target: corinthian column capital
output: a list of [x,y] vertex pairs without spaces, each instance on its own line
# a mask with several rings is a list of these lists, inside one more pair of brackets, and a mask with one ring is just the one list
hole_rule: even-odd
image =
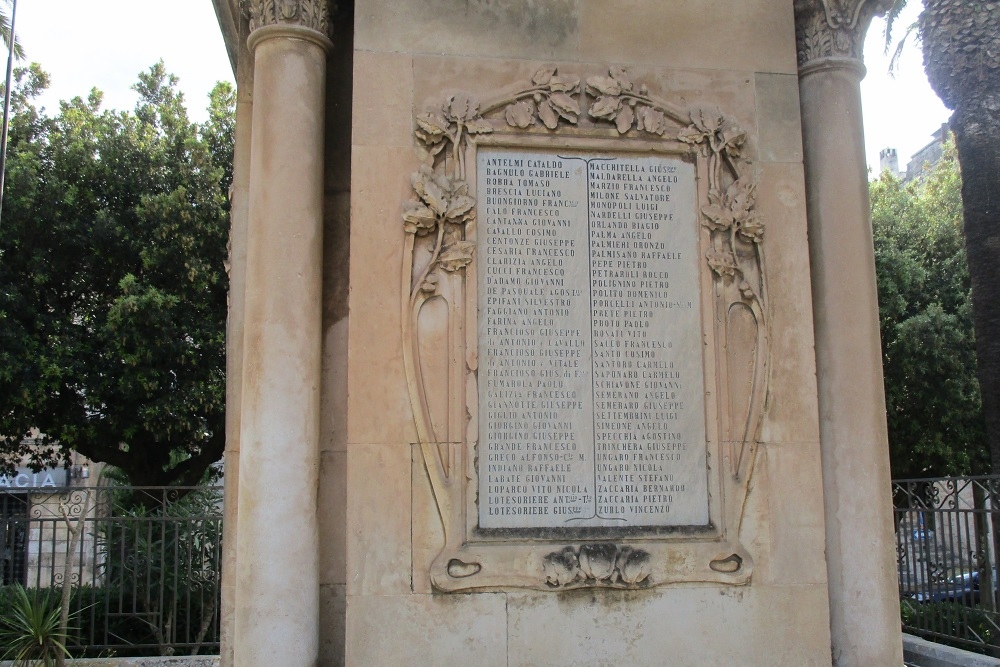
[[330,0],[242,0],[249,17],[251,33],[264,26],[293,26],[311,29],[328,38],[332,38],[333,25],[330,17],[331,11]]
[[883,15],[891,4],[891,0],[794,0],[798,66],[802,68],[816,61],[829,58],[844,58],[861,61],[865,35],[873,17]]

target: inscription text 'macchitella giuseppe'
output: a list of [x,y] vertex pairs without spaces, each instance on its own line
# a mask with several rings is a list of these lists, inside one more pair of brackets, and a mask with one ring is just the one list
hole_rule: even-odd
[[477,156],[479,349],[479,527],[484,528],[603,528],[707,525],[709,521],[699,286],[700,259],[694,165],[671,156],[610,153],[547,152],[481,147]]

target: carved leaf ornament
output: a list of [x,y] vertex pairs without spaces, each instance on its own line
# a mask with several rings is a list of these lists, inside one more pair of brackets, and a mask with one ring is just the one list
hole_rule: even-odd
[[[471,466],[465,443],[475,440],[475,419],[468,411],[468,393],[475,388],[460,389],[470,376],[473,387],[477,368],[476,351],[447,351],[450,382],[447,392],[458,396],[446,419],[433,419],[425,379],[420,317],[424,304],[440,298],[448,305],[450,341],[462,339],[467,331],[475,331],[475,312],[466,314],[465,273],[475,268],[476,241],[466,237],[475,226],[476,204],[467,180],[467,157],[482,136],[557,133],[565,126],[578,126],[584,114],[591,119],[595,134],[613,129],[614,136],[646,137],[691,149],[705,161],[707,179],[700,220],[710,239],[704,258],[716,280],[719,320],[750,322],[749,401],[724,445],[734,510],[724,530],[739,533],[743,499],[747,493],[766,384],[768,363],[763,243],[765,226],[755,204],[756,181],[750,160],[742,156],[747,134],[732,117],[711,106],[680,109],[651,95],[646,85],[636,84],[625,69],[617,67],[586,79],[561,74],[554,65],[538,69],[528,86],[485,104],[468,94],[448,95],[441,107],[416,116],[414,133],[425,164],[411,176],[412,198],[403,205],[402,218],[405,244],[402,269],[404,364],[419,444],[443,525],[446,544],[430,573],[435,588],[446,591],[520,586],[552,590],[582,587],[638,588],[667,583],[654,548],[605,543],[588,543],[536,555],[537,571],[491,574],[489,563],[491,545],[478,547],[467,543],[467,500],[475,486],[466,487]],[[747,583],[753,560],[731,538],[683,580]],[[537,552],[544,544],[524,545]]]
[[270,25],[298,25],[312,29],[328,37],[332,37],[333,27],[330,18],[330,7],[336,4],[328,0],[242,0],[241,5],[249,18],[251,31]]
[[613,588],[632,588],[647,585],[651,573],[649,552],[629,546],[620,546],[606,543],[602,544],[585,544],[578,548],[566,547],[559,551],[548,554],[543,560],[543,570],[546,583],[553,588],[571,588],[589,586],[597,586]]
[[867,27],[874,16],[883,14],[891,4],[893,0],[795,0],[797,55],[798,63],[800,67],[824,58],[840,58],[861,59]]

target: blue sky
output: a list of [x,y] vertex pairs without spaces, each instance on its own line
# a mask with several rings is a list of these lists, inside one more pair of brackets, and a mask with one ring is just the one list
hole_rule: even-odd
[[[17,30],[30,60],[38,61],[52,76],[52,88],[41,102],[53,112],[59,100],[86,95],[93,86],[102,90],[107,108],[131,109],[137,96],[129,89],[138,74],[162,58],[168,70],[178,76],[193,120],[204,120],[208,92],[217,80],[234,80],[210,0],[46,0],[18,0]],[[879,150],[888,146],[897,148],[903,168],[910,155],[930,141],[930,136],[950,115],[931,90],[924,75],[918,46],[910,44],[895,78],[888,76],[888,56],[883,55],[883,21],[876,20],[869,31],[865,52],[869,73],[862,85],[868,165],[877,171]],[[921,5],[913,4],[899,21],[900,30],[915,19]]]

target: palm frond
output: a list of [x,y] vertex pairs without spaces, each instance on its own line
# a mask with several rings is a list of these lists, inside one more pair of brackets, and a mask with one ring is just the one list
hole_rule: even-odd
[[892,30],[895,23],[898,19],[900,15],[907,5],[907,0],[892,0],[892,4],[886,11],[885,17],[886,23],[884,31],[885,47],[885,53],[888,53],[892,42]]
[[903,36],[898,42],[889,63],[889,72],[890,76],[894,77],[898,69],[899,60],[901,56],[907,41],[912,34],[917,33],[915,39],[919,39],[918,22],[914,22],[909,25]]
[[[5,45],[10,48],[10,18],[6,10],[0,8],[0,37]],[[14,53],[16,58],[20,60],[24,59],[25,53],[23,47],[15,33],[14,44]]]

